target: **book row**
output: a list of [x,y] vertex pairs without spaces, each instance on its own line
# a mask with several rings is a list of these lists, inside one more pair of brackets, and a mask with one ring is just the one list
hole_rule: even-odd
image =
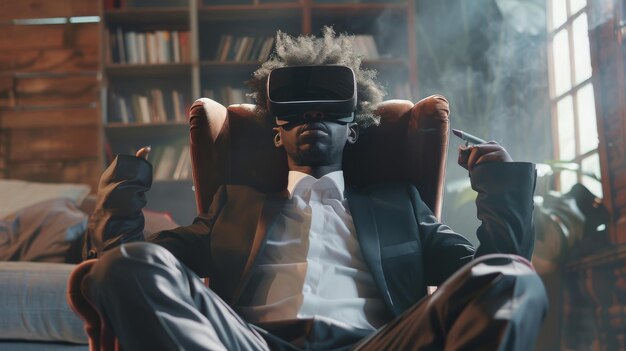
[[151,89],[144,94],[133,94],[129,96],[120,96],[116,94],[111,94],[109,106],[109,118],[108,122],[135,123],[183,122],[186,122],[185,113],[185,98],[182,93],[176,90],[168,91],[164,93],[161,89]]
[[161,7],[181,7],[189,5],[189,0],[104,0],[104,6],[105,10],[118,9],[128,8]]
[[222,62],[230,61],[234,62],[257,61],[266,61],[271,54],[274,43],[274,37],[233,36],[228,34],[220,36],[216,52],[213,58],[214,60]]
[[246,95],[248,88],[235,88],[230,86],[226,86],[221,88],[215,89],[202,89],[203,96],[211,99],[216,101],[225,106],[228,106],[233,104],[248,103],[254,103],[253,99]]
[[149,155],[147,160],[153,165],[154,173],[154,180],[170,180],[191,179],[191,161],[189,145],[175,144],[168,144],[155,147]]
[[109,59],[111,63],[132,64],[150,64],[190,62],[189,31],[167,31],[163,30],[150,32],[123,31],[120,27],[114,31],[108,32],[109,54]]
[[358,55],[362,56],[364,59],[371,60],[375,60],[380,58],[378,48],[373,36],[371,35],[355,35],[354,46],[354,52]]

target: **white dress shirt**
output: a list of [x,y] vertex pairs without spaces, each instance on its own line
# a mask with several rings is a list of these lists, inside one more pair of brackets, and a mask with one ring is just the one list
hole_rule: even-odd
[[252,269],[250,279],[237,305],[238,312],[249,322],[262,322],[288,319],[320,317],[327,318],[362,329],[376,329],[384,324],[385,307],[371,275],[362,257],[352,218],[344,192],[343,171],[332,172],[318,179],[300,172],[290,171],[288,184],[289,200],[279,215],[276,223],[270,230],[266,246],[257,259],[256,265]]

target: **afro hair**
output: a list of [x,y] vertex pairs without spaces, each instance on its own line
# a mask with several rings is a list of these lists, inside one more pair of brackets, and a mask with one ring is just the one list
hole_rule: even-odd
[[249,95],[256,101],[258,111],[261,116],[267,116],[267,89],[266,85],[269,74],[273,69],[286,66],[334,64],[348,66],[354,71],[357,83],[357,109],[355,115],[355,120],[361,128],[380,124],[380,116],[375,115],[374,111],[377,104],[382,101],[385,94],[383,87],[376,81],[377,71],[370,69],[361,68],[362,57],[354,52],[354,37],[346,34],[336,34],[333,28],[325,26],[322,30],[322,37],[301,35],[297,37],[293,37],[281,31],[277,31],[275,50],[271,57],[254,72],[251,79],[245,83],[253,90]]

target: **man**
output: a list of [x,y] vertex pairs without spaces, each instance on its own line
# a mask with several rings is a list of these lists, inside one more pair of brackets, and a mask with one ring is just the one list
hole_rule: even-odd
[[[269,108],[260,114],[276,119],[274,146],[286,150],[290,178],[286,191],[266,195],[246,186],[224,186],[218,190],[208,213],[199,216],[192,225],[158,233],[149,243],[143,243],[141,211],[151,179],[151,166],[142,158],[147,152],[141,149],[137,157],[120,155],[102,176],[97,210],[92,217],[86,245],[89,257],[101,257],[84,282],[102,316],[110,323],[125,350],[179,349],[192,350],[457,350],[531,350],[547,304],[541,283],[524,258],[508,255],[478,257],[494,252],[532,256],[532,194],[534,186],[534,166],[526,163],[514,163],[502,147],[492,142],[463,150],[458,162],[470,171],[473,186],[479,193],[477,204],[483,224],[478,233],[481,245],[477,252],[466,239],[438,223],[413,186],[406,184],[380,184],[361,189],[345,189],[341,168],[344,146],[358,140],[358,127],[377,123],[372,104],[382,97],[381,90],[353,58],[347,38],[326,30],[322,41],[307,37],[292,38],[278,33],[277,56],[257,71],[251,85],[268,89],[257,89],[258,104]],[[374,234],[374,220],[390,208],[401,213]],[[426,285],[441,285],[436,293],[424,299]],[[197,276],[210,277],[211,289],[205,287]],[[378,247],[379,240],[391,240],[396,244]],[[475,257],[479,258],[453,275]]]

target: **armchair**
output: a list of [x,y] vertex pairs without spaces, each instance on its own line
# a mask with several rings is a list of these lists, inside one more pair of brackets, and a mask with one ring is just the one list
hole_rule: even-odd
[[[423,200],[438,218],[441,214],[442,196],[448,138],[448,121],[449,109],[447,100],[438,94],[424,99],[415,104],[405,100],[391,100],[381,103],[377,112],[382,116],[381,125],[361,131],[360,140],[346,149],[344,157],[344,174],[348,185],[364,185],[378,182],[409,181],[417,187]],[[279,191],[285,189],[287,182],[287,165],[285,151],[274,147],[272,127],[257,116],[254,105],[246,104],[232,105],[227,108],[212,100],[204,98],[196,100],[189,112],[191,155],[198,213],[206,213],[218,187],[223,184],[249,185],[261,191]],[[91,350],[118,350],[119,346],[112,331],[93,307],[81,288],[83,278],[96,260],[84,261],[74,270],[68,282],[68,303],[85,322],[85,328],[89,336]]]
[[[376,111],[382,116],[381,125],[362,130],[356,144],[346,147],[344,159],[344,174],[348,185],[364,185],[378,182],[409,181],[417,187],[423,200],[438,218],[441,214],[442,196],[448,138],[448,102],[443,96],[433,95],[414,104],[406,100],[391,100],[381,103]],[[272,144],[273,134],[271,127],[256,115],[254,105],[248,104],[231,105],[227,108],[212,100],[204,98],[196,101],[191,108],[189,114],[191,152],[197,208],[199,213],[205,213],[210,206],[213,195],[221,184],[249,185],[261,191],[279,191],[285,189],[287,182],[287,165],[285,152]]]

